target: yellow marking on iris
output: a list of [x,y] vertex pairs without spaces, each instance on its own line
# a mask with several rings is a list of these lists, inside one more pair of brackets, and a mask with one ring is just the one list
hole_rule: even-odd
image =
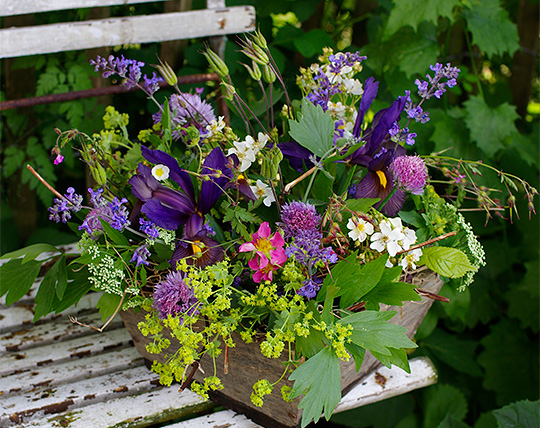
[[195,254],[203,252],[202,251],[202,248],[201,250],[202,244],[201,246],[197,245],[202,243],[198,240],[191,243],[193,253]]
[[379,178],[381,184],[383,188],[386,188],[387,183],[387,179],[386,176],[383,171],[379,170],[378,170],[376,171],[375,171]]

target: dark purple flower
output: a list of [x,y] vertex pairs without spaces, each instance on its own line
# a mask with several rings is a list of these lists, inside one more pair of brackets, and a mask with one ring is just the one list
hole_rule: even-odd
[[139,266],[141,264],[147,265],[150,263],[146,260],[150,256],[150,252],[147,247],[147,243],[142,245],[136,248],[130,261],[131,262],[136,262],[136,266]]
[[216,263],[223,260],[224,256],[224,251],[221,245],[216,241],[208,236],[207,229],[203,229],[194,235],[188,238],[183,238],[177,241],[175,250],[170,261],[172,267],[175,268],[177,264],[181,259],[186,259],[187,265],[195,265],[199,267],[205,267]]
[[377,94],[378,90],[379,82],[374,81],[374,77],[369,77],[364,83],[364,91],[361,98],[357,116],[353,130],[353,137],[359,138],[361,134],[361,128],[365,114],[369,109],[371,105]]
[[[173,271],[166,275],[164,279],[155,286],[154,292],[152,297],[153,301],[153,306],[158,312],[159,318],[165,319],[170,315],[174,316],[178,314],[185,314],[192,316],[199,313],[198,308],[200,304],[194,294],[193,289],[189,286],[189,281],[185,276],[183,272]],[[181,318],[181,323],[184,321]]]

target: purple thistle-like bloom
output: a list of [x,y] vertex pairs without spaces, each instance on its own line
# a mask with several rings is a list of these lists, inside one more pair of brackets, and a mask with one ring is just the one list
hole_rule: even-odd
[[[212,106],[196,94],[184,93],[170,95],[169,104],[170,112],[173,128],[172,137],[177,140],[181,138],[186,134],[178,128],[186,128],[193,125],[201,131],[205,130],[206,126],[210,124],[212,120],[217,120]],[[161,113],[157,112],[153,117],[155,124],[161,120]]]
[[397,187],[402,190],[417,195],[423,194],[424,189],[428,175],[425,163],[419,156],[399,156],[393,160],[388,169],[392,174]]
[[285,238],[296,237],[306,232],[318,232],[318,228],[321,218],[313,205],[299,201],[294,201],[283,205],[281,212],[281,218]]
[[151,254],[147,247],[147,244],[143,244],[135,249],[134,253],[130,261],[131,262],[136,262],[136,266],[139,266],[140,264],[149,265],[149,263],[147,259],[150,255]]
[[186,314],[191,316],[199,313],[198,307],[200,303],[195,296],[193,290],[186,280],[184,273],[177,271],[173,271],[166,275],[164,279],[155,286],[153,297],[153,306],[158,312],[160,319],[166,319],[169,315]]
[[69,187],[66,191],[63,199],[55,198],[53,206],[48,209],[50,214],[49,219],[58,223],[61,221],[65,224],[71,217],[71,212],[77,212],[81,209],[81,205],[83,200],[82,196],[75,193],[74,187]]
[[103,232],[103,228],[100,219],[102,219],[110,224],[115,230],[123,231],[130,223],[128,219],[129,213],[124,204],[128,202],[126,198],[120,200],[116,197],[110,202],[102,197],[103,189],[99,189],[95,192],[89,187],[90,201],[94,207],[88,214],[78,230],[85,230],[92,238],[96,238]]

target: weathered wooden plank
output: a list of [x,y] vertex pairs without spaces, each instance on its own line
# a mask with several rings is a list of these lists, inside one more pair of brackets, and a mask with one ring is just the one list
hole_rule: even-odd
[[167,426],[167,428],[226,428],[262,428],[262,427],[244,416],[231,410],[222,411],[197,418],[177,423]]
[[[8,307],[0,308],[0,334],[17,331],[31,326],[34,318],[33,306],[32,302],[24,301],[13,304]],[[82,297],[76,307],[71,307],[59,314],[51,313],[41,318],[36,324],[40,323],[44,323],[64,317],[69,315],[76,316],[87,311],[95,311],[96,305],[102,293],[91,293]]]
[[[95,332],[91,329],[71,322],[66,315],[52,322],[39,324],[33,324],[28,328],[22,330],[6,333],[0,335],[0,356],[9,352],[17,352],[26,349],[83,336],[89,335]],[[84,324],[98,326],[102,325],[100,314],[97,312],[81,315],[78,320]],[[124,327],[120,318],[118,315],[109,325],[106,329],[111,330]]]
[[406,393],[410,391],[431,385],[437,383],[437,372],[433,364],[429,358],[425,357],[419,357],[410,360],[411,373],[408,373],[401,369],[394,366],[390,369],[386,367],[381,367],[371,373],[348,393],[344,396],[336,408],[334,413],[336,413],[359,407]]
[[64,23],[30,27],[12,28],[0,30],[0,58],[20,56],[110,46],[175,40],[240,33],[254,30],[255,22],[255,9],[251,6],[236,6],[223,9],[209,10],[202,10],[116,18],[70,23]]
[[12,353],[5,355],[0,358],[0,376],[4,376],[25,371],[31,371],[43,366],[60,363],[71,360],[97,354],[129,345],[131,338],[125,329],[117,329],[74,339],[62,342]]
[[37,415],[56,413],[73,410],[94,403],[103,402],[126,395],[150,391],[158,387],[159,383],[157,375],[150,373],[145,366],[141,366],[110,373],[102,376],[94,377],[67,384],[54,387],[40,387],[24,393],[8,397],[2,400],[2,408],[0,415],[0,426],[5,426],[9,422],[18,424]]
[[15,394],[19,394],[36,388],[45,386],[50,387],[74,382],[81,379],[99,376],[109,373],[118,372],[130,368],[144,365],[144,361],[134,348],[128,347],[122,349],[91,356],[54,365],[36,368],[30,371],[25,371],[21,373],[17,373],[0,378],[0,403],[4,397]]
[[83,8],[100,7],[119,5],[126,5],[142,3],[161,2],[170,0],[68,0],[21,0],[17,1],[9,0],[0,0],[0,16],[7,16],[63,10]]
[[[182,417],[188,416],[215,407],[214,403],[207,401],[203,401],[195,394],[186,389],[180,395],[176,387],[158,389],[148,392],[116,398],[108,401],[93,404],[56,415],[50,415],[30,421],[20,426],[21,428],[36,427],[67,426],[71,428],[107,428],[115,426],[143,427]],[[225,428],[230,421],[227,421],[222,428]],[[238,426],[238,428],[249,428],[246,426]]]

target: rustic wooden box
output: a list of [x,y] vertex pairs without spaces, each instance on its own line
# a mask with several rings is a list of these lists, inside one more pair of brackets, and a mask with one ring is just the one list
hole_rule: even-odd
[[[289,404],[282,400],[280,391],[283,383],[293,384],[285,379],[275,386],[272,394],[264,397],[264,405],[261,409],[253,405],[250,400],[253,385],[257,380],[265,378],[272,382],[279,378],[283,371],[283,363],[286,359],[269,359],[261,355],[258,343],[245,344],[238,335],[233,338],[237,346],[229,349],[228,374],[224,374],[224,353],[217,359],[217,375],[222,381],[225,389],[210,394],[211,398],[224,406],[244,414],[254,421],[268,428],[299,427],[302,412],[298,408],[300,397]],[[407,302],[401,307],[385,307],[384,310],[397,310],[396,314],[391,322],[408,328],[407,337],[412,338],[433,302],[432,298],[422,297],[421,301]],[[341,363],[341,383],[342,395],[346,394],[356,384],[380,364],[368,351],[360,369],[357,373],[353,359]],[[135,346],[140,354],[149,361],[157,360],[164,363],[164,356],[147,353],[146,346],[151,340],[143,336],[137,328],[137,324],[144,319],[145,313],[129,310],[121,313],[125,326],[132,336]],[[419,289],[437,294],[443,284],[437,274],[430,271],[424,271],[414,275],[413,281]],[[201,361],[201,367],[208,375],[213,372],[213,363],[211,357],[204,357]],[[205,376],[199,369],[193,377],[197,380],[202,380]],[[178,348],[172,339],[168,352],[173,353]]]

